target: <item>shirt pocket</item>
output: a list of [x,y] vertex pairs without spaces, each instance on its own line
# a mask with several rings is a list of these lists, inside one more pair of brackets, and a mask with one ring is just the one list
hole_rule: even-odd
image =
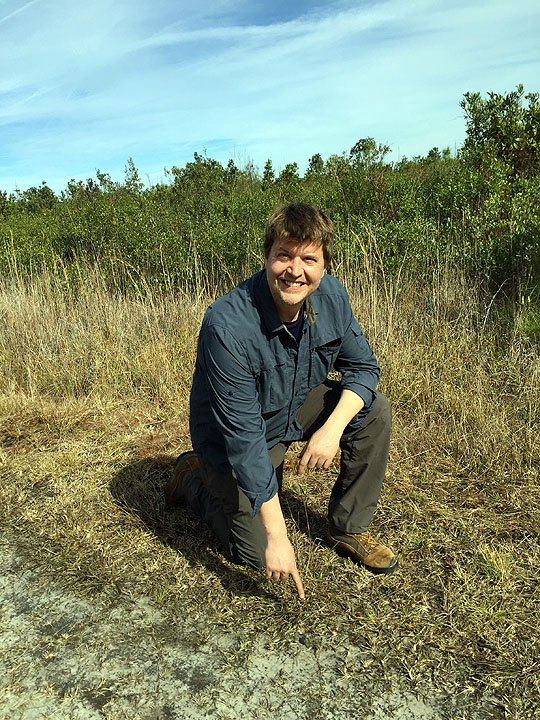
[[331,370],[338,355],[341,345],[341,338],[337,338],[326,343],[312,348],[310,355],[310,365],[308,385],[310,390],[324,382],[327,378]]
[[257,377],[257,387],[261,409],[263,414],[274,413],[277,411],[287,409],[291,400],[294,377],[290,364],[286,362],[282,362],[274,365],[263,367]]

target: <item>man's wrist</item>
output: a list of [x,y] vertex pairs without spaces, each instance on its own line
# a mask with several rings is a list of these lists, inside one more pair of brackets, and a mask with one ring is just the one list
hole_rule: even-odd
[[288,537],[287,530],[283,516],[277,518],[273,518],[265,522],[264,519],[262,522],[265,533],[268,539],[273,540],[278,540],[282,538]]
[[280,505],[277,493],[271,499],[263,504],[259,512],[260,519],[268,540],[277,540],[287,537],[287,531]]
[[277,532],[269,531],[265,528],[266,535],[266,539],[268,544],[275,543],[280,543],[288,540],[288,535],[286,529]]
[[328,435],[335,438],[339,442],[348,423],[343,424],[337,420],[333,419],[329,419],[322,425],[320,429],[324,431]]

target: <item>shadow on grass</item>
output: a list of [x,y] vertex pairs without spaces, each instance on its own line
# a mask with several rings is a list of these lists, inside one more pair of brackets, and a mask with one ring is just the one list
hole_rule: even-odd
[[[202,566],[219,578],[223,588],[237,595],[256,595],[270,597],[275,596],[263,588],[259,580],[249,576],[253,572],[227,562],[221,554],[221,549],[217,540],[196,514],[188,508],[171,511],[167,508],[164,499],[164,488],[171,475],[175,457],[168,455],[158,455],[153,457],[135,461],[125,466],[110,482],[111,494],[117,503],[132,516],[139,519],[163,545],[171,547],[181,553],[193,567]],[[307,507],[290,492],[283,490],[282,501],[285,514],[293,517],[301,531],[314,538],[323,537],[324,518]]]

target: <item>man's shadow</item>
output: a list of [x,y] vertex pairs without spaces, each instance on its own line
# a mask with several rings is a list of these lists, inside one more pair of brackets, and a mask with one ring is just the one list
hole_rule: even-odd
[[[172,511],[167,508],[164,497],[164,489],[171,476],[176,456],[158,455],[154,457],[132,462],[120,470],[110,483],[111,495],[124,510],[141,521],[164,546],[170,547],[183,555],[191,566],[204,566],[211,573],[217,576],[225,589],[237,595],[249,595],[272,596],[262,585],[260,581],[262,576],[227,561],[217,539],[195,513],[187,507]],[[309,508],[291,492],[285,488],[280,495],[285,515],[291,516],[301,531],[314,538],[323,538],[325,522],[323,517]]]

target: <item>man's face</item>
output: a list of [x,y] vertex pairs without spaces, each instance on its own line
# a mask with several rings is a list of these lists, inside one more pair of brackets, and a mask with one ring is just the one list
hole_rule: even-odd
[[292,321],[296,319],[305,299],[315,291],[319,285],[325,269],[323,251],[322,246],[312,243],[299,243],[289,240],[275,240],[268,257],[264,260],[268,284],[280,318],[285,321]]

